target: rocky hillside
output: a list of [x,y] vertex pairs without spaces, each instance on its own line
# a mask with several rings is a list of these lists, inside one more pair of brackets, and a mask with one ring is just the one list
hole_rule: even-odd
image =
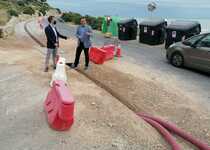
[[47,0],[0,0],[0,25],[3,25],[9,21],[12,16],[17,16],[21,14],[27,14],[32,15],[36,13],[42,14],[45,15],[48,10],[51,9],[51,8],[46,1]]

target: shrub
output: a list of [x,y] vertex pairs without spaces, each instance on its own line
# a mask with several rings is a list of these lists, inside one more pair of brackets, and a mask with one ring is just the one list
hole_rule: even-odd
[[101,30],[102,20],[103,18],[102,17],[98,17],[98,18],[87,15],[85,17],[89,25],[95,30]]
[[0,17],[1,15],[0,20],[0,25],[4,25],[9,21],[10,17],[10,16],[5,9],[0,9]]
[[62,17],[61,18],[66,22],[73,22],[75,24],[80,24],[80,20],[82,17],[80,14],[76,13],[68,12],[70,13],[63,13]]
[[64,14],[60,17],[66,22],[71,22],[72,20],[72,15],[69,13],[62,13]]
[[50,9],[50,5],[47,3],[43,3],[41,5],[44,7],[46,7],[44,8],[49,10]]
[[49,9],[48,7],[44,5],[45,6],[42,6],[39,10],[40,13],[44,15],[46,15],[46,14]]
[[101,31],[101,30],[103,19],[102,17],[98,17],[97,20],[97,30]]
[[25,6],[25,5],[24,1],[19,0],[18,2],[17,0],[17,4],[20,6]]
[[38,14],[39,17],[43,15],[40,11]]
[[11,16],[19,17],[17,16],[19,15],[18,12],[16,10],[10,9],[12,10],[8,10],[8,14]]
[[[73,23],[78,25],[79,23],[80,25],[80,20],[83,16],[80,14],[72,12],[68,12],[70,13],[62,13],[64,14],[60,17],[66,22],[73,22]],[[87,18],[86,19],[89,25],[95,30],[101,30],[101,27],[103,18],[101,17],[95,17],[87,15],[83,17]]]
[[82,17],[80,14],[76,13],[72,13],[72,22],[76,24],[76,25],[80,24],[80,21]]
[[88,16],[90,15],[85,15],[86,21],[91,25],[95,18],[96,17]]
[[31,7],[24,7],[23,9],[23,13],[26,14],[31,15],[35,14],[35,10]]
[[58,8],[56,8],[57,12],[60,14],[63,12]]

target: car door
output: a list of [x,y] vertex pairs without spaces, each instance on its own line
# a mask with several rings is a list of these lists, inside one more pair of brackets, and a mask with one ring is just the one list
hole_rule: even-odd
[[197,48],[193,46],[193,45],[204,37],[204,35],[198,35],[184,41],[183,43],[183,47],[182,47],[185,60],[185,64],[191,67],[195,67],[197,68],[203,66],[200,63],[200,58],[202,58],[201,54]]
[[196,50],[197,52],[194,57],[196,58],[198,62],[201,66],[201,67],[207,69],[203,71],[208,71],[209,73],[210,69],[210,35],[207,35],[196,44],[196,48],[198,50]]

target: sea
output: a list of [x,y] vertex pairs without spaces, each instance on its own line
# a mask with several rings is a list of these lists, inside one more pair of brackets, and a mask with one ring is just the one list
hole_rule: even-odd
[[[167,0],[111,0],[48,0],[48,3],[52,6],[60,9],[63,11],[68,12],[70,11],[79,13],[83,15],[101,16],[108,15],[113,16],[118,16],[124,18],[135,18],[140,21],[146,18],[160,18],[167,19],[169,22],[175,20],[192,20],[199,21],[202,26],[202,32],[210,32],[210,0]],[[156,9],[152,12],[148,11],[147,5],[152,2],[156,2]]]

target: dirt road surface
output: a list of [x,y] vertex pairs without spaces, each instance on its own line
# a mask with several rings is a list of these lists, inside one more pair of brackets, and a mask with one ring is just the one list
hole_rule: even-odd
[[[52,68],[49,73],[43,73],[44,65],[44,58],[41,52],[45,52],[45,49],[40,47],[30,39],[23,29],[24,22],[17,25],[16,36],[9,39],[0,41],[0,65],[1,69],[0,80],[0,117],[1,121],[0,132],[0,140],[1,150],[65,150],[69,149],[74,150],[137,150],[160,150],[169,149],[169,148],[157,131],[136,116],[134,112],[129,109],[115,98],[82,75],[73,70],[67,71],[69,81],[68,81],[74,97],[76,101],[75,119],[75,123],[69,132],[57,132],[49,128],[43,109],[43,103],[49,89],[49,83],[51,79]],[[75,41],[69,40],[65,44],[74,44]]]
[[[133,41],[132,41],[124,45],[125,50],[124,57],[119,59],[115,58],[114,60],[108,62],[104,65],[100,66],[92,64],[89,71],[85,72],[83,70],[83,62],[81,65],[81,71],[85,73],[88,76],[98,81],[114,93],[118,99],[120,101],[135,112],[143,112],[158,116],[175,123],[179,127],[190,133],[194,136],[205,141],[209,144],[210,138],[210,111],[209,94],[208,90],[210,87],[208,82],[208,75],[198,73],[190,70],[178,69],[171,66],[163,61],[164,56],[161,49],[161,46],[153,47],[140,44],[140,45]],[[67,42],[63,42],[63,49],[70,53],[66,58],[71,62],[74,60],[75,47],[76,43],[72,45]],[[94,45],[102,45],[105,40],[97,31],[93,37]],[[73,35],[73,28],[76,27],[71,25],[69,29],[69,35]],[[138,48],[140,52],[136,52]],[[187,149],[190,147],[186,147],[183,149]],[[62,29],[61,32],[65,33]],[[183,144],[182,140],[179,141]],[[159,66],[155,69],[153,68]]]
[[[140,75],[144,78],[149,78],[147,79],[158,81],[165,86],[169,86],[171,88],[181,91],[186,96],[191,99],[195,99],[200,102],[208,106],[210,110],[210,88],[209,75],[190,69],[182,69],[176,68],[169,64],[166,59],[166,50],[164,49],[164,45],[154,46],[150,46],[141,44],[136,40],[135,41],[121,42],[121,46],[123,50],[124,57],[121,59],[130,63],[138,66],[138,70],[142,71]],[[101,46],[105,43],[113,43],[113,39],[107,39],[99,32],[95,30],[92,40],[94,45]],[[75,36],[76,26],[72,25],[67,26],[66,24],[60,23],[57,25],[61,32],[67,35],[72,38],[76,37]],[[130,71],[128,68],[128,72]]]
[[[92,64],[89,70],[85,72],[83,70],[83,62],[82,60],[80,68],[82,72],[88,76],[98,81],[105,86],[114,93],[120,102],[129,107],[132,111],[137,112],[144,112],[152,114],[152,115],[161,117],[174,123],[179,127],[190,133],[194,136],[206,142],[210,141],[210,113],[207,101],[200,100],[195,97],[189,96],[189,93],[179,89],[175,84],[166,85],[167,80],[163,82],[163,81],[151,76],[148,73],[145,68],[136,64],[127,61],[127,55],[124,55],[124,57],[119,59],[115,58],[114,60],[110,61],[105,64],[101,66],[96,65]],[[63,52],[61,55],[65,57],[68,62],[72,62],[74,59],[75,50],[76,46],[76,41],[72,39],[68,41],[62,41],[62,47],[59,49]],[[182,140],[178,138],[179,143],[183,145],[183,149],[196,149],[190,145]],[[169,80],[169,83],[175,83],[175,80]],[[198,96],[201,93],[197,93]],[[83,58],[80,59],[83,60],[85,59]]]

